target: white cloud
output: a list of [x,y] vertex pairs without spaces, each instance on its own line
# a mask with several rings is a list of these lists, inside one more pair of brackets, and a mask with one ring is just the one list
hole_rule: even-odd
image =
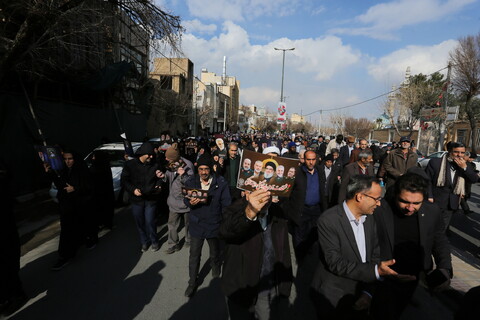
[[302,108],[305,113],[311,108],[321,105],[334,106],[346,104],[352,94],[348,92],[356,90],[344,82],[339,84],[337,88],[331,83],[340,75],[348,78],[347,71],[349,67],[360,66],[361,53],[344,44],[338,37],[334,36],[293,40],[286,38],[277,39],[264,45],[253,45],[248,34],[243,28],[232,22],[225,22],[220,35],[205,39],[186,32],[183,38],[183,53],[194,62],[196,72],[204,68],[221,75],[222,70],[223,56],[227,56],[227,74],[237,77],[241,82],[240,97],[241,103],[261,105],[275,107],[279,101],[280,91],[282,60],[282,52],[273,49],[295,47],[295,50],[286,52],[285,63],[285,95],[290,106],[299,106],[292,109],[299,113]]
[[194,58],[196,64],[217,65],[224,55],[228,56],[229,60],[242,70],[246,70],[255,72],[278,68],[281,64],[281,53],[273,48],[288,48],[295,47],[295,50],[286,52],[286,63],[297,72],[314,75],[316,80],[328,80],[338,71],[358,62],[361,54],[343,43],[339,37],[330,36],[313,39],[306,39],[292,40],[285,38],[278,39],[264,45],[251,45],[249,36],[245,30],[232,22],[225,22],[222,33],[217,37],[206,40],[187,33],[183,36],[183,48],[186,55]]
[[429,74],[444,68],[448,63],[449,52],[457,45],[457,40],[448,40],[433,46],[411,46],[395,51],[373,63],[368,68],[368,73],[378,81],[392,81],[398,84],[403,81],[407,67],[411,67],[411,74]]
[[260,106],[265,105],[272,105],[272,101],[278,101],[280,94],[280,90],[276,90],[267,87],[257,86],[258,87],[242,88],[241,93],[242,97],[244,103],[248,105],[253,104]]
[[339,34],[362,35],[378,39],[390,40],[396,38],[394,32],[404,27],[415,25],[425,22],[437,21],[459,11],[469,4],[477,0],[449,0],[445,1],[439,0],[398,0],[387,3],[378,4],[369,8],[366,13],[355,17],[354,22],[358,24],[358,27],[344,28],[338,28],[330,30],[331,33]]
[[300,0],[212,0],[208,1],[202,0],[187,0],[187,5],[192,16],[200,17],[204,19],[242,21],[261,16],[266,15],[286,16],[294,13],[299,4]]
[[217,30],[217,26],[214,24],[203,24],[200,20],[196,19],[192,20],[183,21],[182,24],[185,28],[187,33],[211,34]]
[[326,9],[325,6],[322,6],[318,7],[314,9],[311,11],[311,15],[318,15],[324,12],[325,12]]

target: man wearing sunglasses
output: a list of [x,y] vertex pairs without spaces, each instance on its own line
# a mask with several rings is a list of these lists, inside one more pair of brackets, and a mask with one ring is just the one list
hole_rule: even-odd
[[[380,283],[373,297],[373,311],[381,315],[382,319],[398,319],[409,302],[417,286],[422,274],[425,274],[426,285],[433,291],[439,291],[448,288],[452,274],[452,267],[450,251],[448,241],[444,232],[443,221],[440,208],[427,200],[428,181],[419,174],[408,172],[397,179],[393,188],[388,190],[386,197],[381,206],[376,209],[374,216],[376,222],[382,260],[387,259],[394,259],[396,263],[390,267],[397,272],[414,276],[416,280],[410,281],[399,281],[392,279],[386,279]],[[434,270],[432,255],[435,262],[436,269]]]

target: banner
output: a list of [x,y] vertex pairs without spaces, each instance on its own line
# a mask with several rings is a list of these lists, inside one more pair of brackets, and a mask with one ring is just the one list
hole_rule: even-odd
[[285,123],[287,115],[286,112],[286,103],[284,102],[279,102],[278,109],[277,119],[277,123],[281,124],[284,123]]
[[300,161],[281,157],[275,157],[244,149],[241,159],[237,182],[237,188],[243,190],[254,191],[260,188],[270,191],[273,196],[289,197],[295,180],[296,167],[297,169]]
[[47,146],[37,145],[35,146],[34,146],[42,162],[47,163],[53,170],[58,171],[62,169],[63,169],[64,163],[62,153],[59,147],[55,146]]

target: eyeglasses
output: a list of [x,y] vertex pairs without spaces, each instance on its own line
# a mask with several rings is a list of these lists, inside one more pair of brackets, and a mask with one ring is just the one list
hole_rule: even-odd
[[367,194],[362,194],[365,196],[372,199],[377,202],[380,202],[382,199],[382,197],[380,197],[376,198],[371,196]]
[[237,152],[239,150],[237,149],[230,149],[230,151]]

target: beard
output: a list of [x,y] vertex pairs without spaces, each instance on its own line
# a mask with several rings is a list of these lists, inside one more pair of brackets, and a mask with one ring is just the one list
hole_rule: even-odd
[[273,173],[264,173],[264,177],[268,179],[269,178],[273,177]]

